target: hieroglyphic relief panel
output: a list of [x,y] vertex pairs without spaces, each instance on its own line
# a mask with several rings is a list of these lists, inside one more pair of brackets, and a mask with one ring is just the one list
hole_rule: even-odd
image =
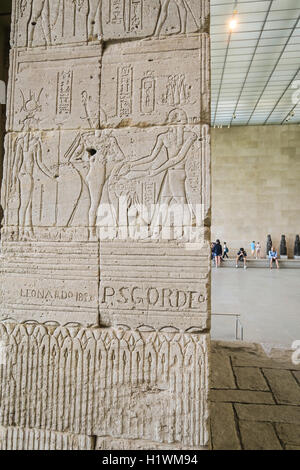
[[79,43],[85,43],[98,40],[102,34],[102,0],[16,0],[14,3],[11,40],[11,47],[24,47],[28,48],[37,47],[41,47],[48,48],[55,45]]
[[48,242],[2,242],[2,248],[3,260],[0,273],[1,289],[0,320],[21,321],[37,321],[44,324],[57,324],[61,325],[74,324],[93,326],[99,324],[98,294],[99,282],[99,255],[97,242],[88,244],[58,241],[54,242],[49,240]]
[[48,48],[54,45],[66,45],[74,43],[86,43],[99,40],[102,36],[105,40],[126,39],[152,37],[160,37],[168,35],[183,35],[187,33],[208,32],[209,28],[209,6],[207,0],[50,0],[16,0],[13,15],[11,42],[12,47],[43,47]]
[[7,131],[47,130],[56,129],[99,128],[100,110],[100,99],[101,45],[94,46],[80,46],[67,49],[61,49],[53,48],[45,54],[38,50],[31,51],[15,50],[11,51],[11,79],[9,89],[8,104],[9,110],[7,124]]
[[210,104],[209,81],[209,39],[207,33],[183,39],[178,37],[151,41],[130,42],[125,44],[111,44],[105,49],[103,57],[101,92],[101,106],[104,112],[101,117],[101,125],[106,127],[129,126],[144,126],[168,124],[168,115],[174,109],[179,107],[183,109],[187,115],[190,123],[209,122]]
[[208,392],[208,336],[194,334],[145,332],[128,330],[46,327],[35,324],[14,325],[0,322],[0,340],[6,344],[6,363],[1,367],[0,394],[1,405],[0,416],[0,426],[29,428],[88,436],[111,437],[115,439],[137,439],[158,444],[199,448],[206,446],[208,442],[207,422],[208,416],[207,396]]
[[173,35],[208,31],[209,25],[209,9],[207,0],[102,0],[102,19],[104,39],[117,39],[151,37],[158,37],[172,34]]
[[[189,241],[196,221],[198,227],[203,225],[209,209],[210,199],[210,180],[209,129],[207,125],[190,124],[184,109],[176,108],[168,116],[169,126],[141,129],[117,129],[43,132],[39,131],[11,133],[6,136],[6,170],[2,190],[2,204],[5,215],[5,226],[2,238],[9,240],[44,240],[63,241],[106,240],[110,239],[144,241],[148,239]],[[177,226],[171,223],[174,202],[182,212],[177,219]],[[166,226],[166,233],[161,231],[161,225]]]
[[2,204],[5,216],[5,227],[3,231],[4,239],[12,240],[47,241],[72,241],[88,240],[89,230],[89,212],[91,201],[87,180],[90,170],[90,161],[91,156],[88,151],[92,145],[90,141],[95,135],[95,131],[88,132],[74,131],[54,131],[46,133],[42,131],[11,133],[6,136],[6,172],[2,190]]

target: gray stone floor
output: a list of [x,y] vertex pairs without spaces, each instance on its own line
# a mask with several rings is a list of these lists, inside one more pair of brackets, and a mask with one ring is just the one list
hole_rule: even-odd
[[212,352],[211,389],[210,395],[211,405],[211,424],[212,446],[213,450],[300,450],[300,367],[293,364],[291,358],[292,351],[272,349],[268,356],[260,345],[240,342],[218,342],[212,341]]
[[[246,270],[233,268],[212,268],[212,313],[240,313],[242,323],[244,327],[244,340],[252,342],[263,343],[290,348],[293,342],[300,339],[300,269],[291,269],[273,270],[258,268],[250,268]],[[231,341],[235,335],[235,322],[233,318],[227,317],[216,317],[212,316],[212,338]]]

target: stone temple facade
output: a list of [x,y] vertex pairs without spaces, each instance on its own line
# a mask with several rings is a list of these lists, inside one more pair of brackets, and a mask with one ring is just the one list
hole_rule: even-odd
[[1,197],[4,214],[2,233],[0,332],[2,359],[0,367],[0,448],[7,449],[204,449],[209,447],[208,404],[210,304],[210,99],[209,0],[64,0],[13,0],[13,6],[4,172]]

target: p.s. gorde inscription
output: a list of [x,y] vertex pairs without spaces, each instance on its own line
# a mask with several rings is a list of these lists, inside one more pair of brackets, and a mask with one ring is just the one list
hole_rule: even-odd
[[100,288],[100,307],[108,308],[115,307],[122,309],[137,308],[135,309],[153,308],[157,309],[164,308],[177,309],[196,310],[207,300],[206,295],[195,288],[193,289],[151,286],[123,285],[114,286],[112,285],[105,285]]

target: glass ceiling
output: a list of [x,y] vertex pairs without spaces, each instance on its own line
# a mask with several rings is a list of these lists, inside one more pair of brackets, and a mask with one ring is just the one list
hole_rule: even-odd
[[[282,124],[300,123],[300,0],[211,0],[212,108],[212,126]],[[231,33],[229,23],[234,14],[236,10],[237,25]]]

